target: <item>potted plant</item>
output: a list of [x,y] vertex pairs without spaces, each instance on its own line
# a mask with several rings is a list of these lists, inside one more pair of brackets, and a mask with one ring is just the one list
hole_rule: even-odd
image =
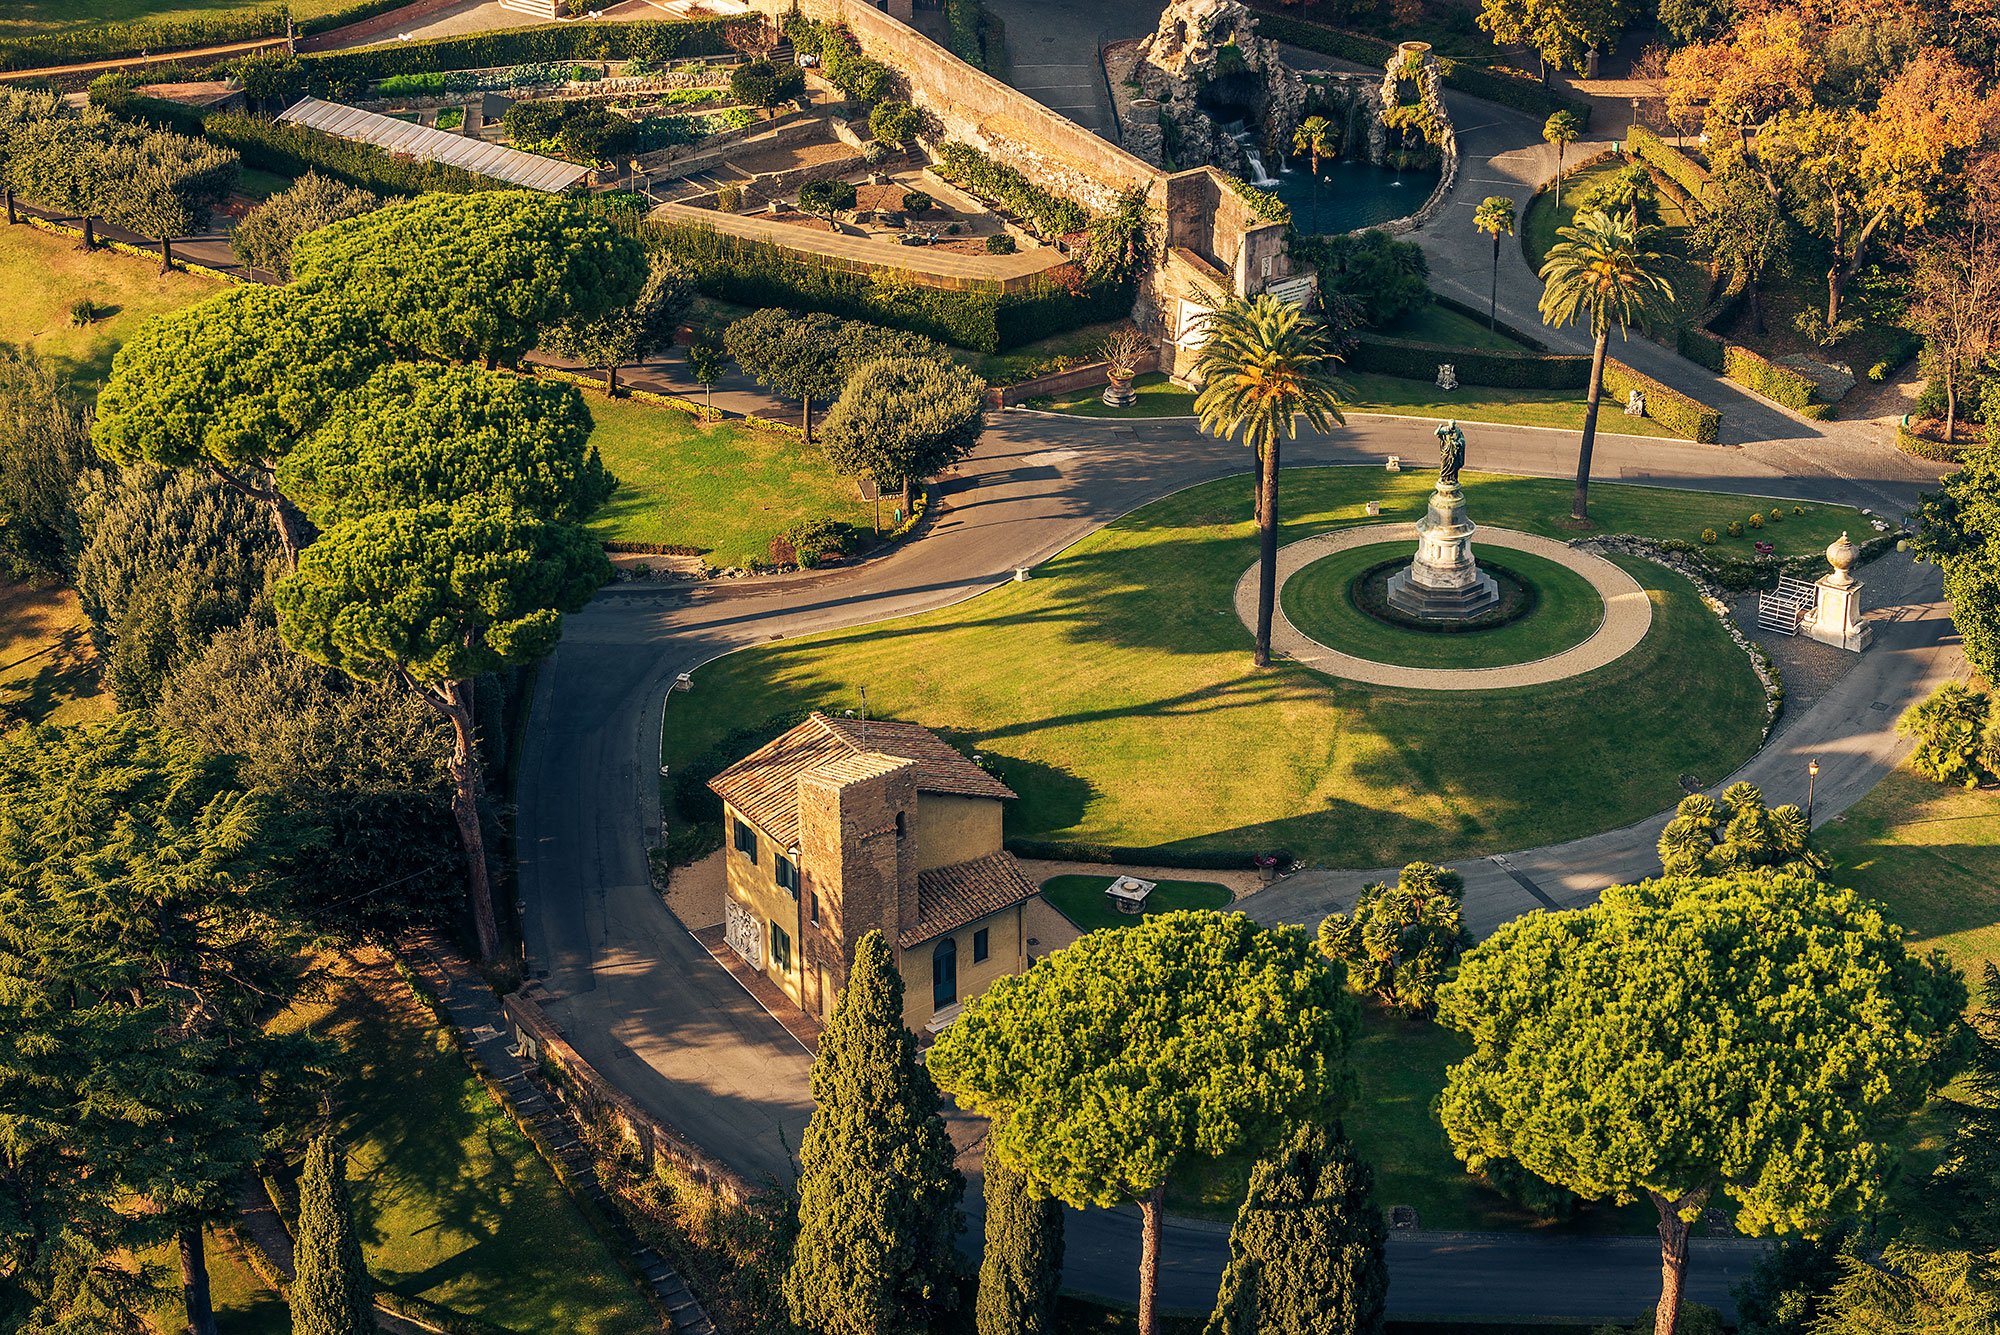
[[1135,400],[1133,384],[1140,363],[1151,351],[1151,345],[1136,329],[1128,325],[1115,330],[1100,346],[1099,355],[1107,364],[1108,380],[1101,399],[1105,405],[1115,407],[1130,407]]

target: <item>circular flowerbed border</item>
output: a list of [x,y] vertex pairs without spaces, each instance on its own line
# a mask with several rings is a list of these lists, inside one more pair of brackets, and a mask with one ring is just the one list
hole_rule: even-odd
[[[1278,553],[1277,593],[1280,609],[1273,626],[1273,650],[1320,672],[1365,684],[1413,689],[1484,690],[1543,684],[1577,676],[1612,662],[1639,646],[1652,626],[1653,614],[1650,598],[1636,580],[1612,563],[1551,539],[1506,529],[1481,528],[1474,548],[1517,550],[1555,562],[1586,578],[1606,604],[1604,616],[1596,631],[1582,643],[1554,655],[1526,663],[1480,668],[1415,668],[1381,662],[1337,650],[1299,631],[1282,612],[1283,586],[1289,578],[1317,560],[1343,550],[1388,542],[1416,542],[1415,524],[1372,524],[1322,534],[1284,546]],[[1246,628],[1255,626],[1258,567],[1253,563],[1238,580],[1233,602]]]

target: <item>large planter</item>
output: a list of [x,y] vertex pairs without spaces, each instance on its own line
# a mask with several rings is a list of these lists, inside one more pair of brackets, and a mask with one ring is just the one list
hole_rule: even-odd
[[1137,399],[1133,388],[1134,374],[1130,369],[1121,368],[1111,373],[1101,397],[1102,402],[1107,406],[1122,408],[1132,406]]

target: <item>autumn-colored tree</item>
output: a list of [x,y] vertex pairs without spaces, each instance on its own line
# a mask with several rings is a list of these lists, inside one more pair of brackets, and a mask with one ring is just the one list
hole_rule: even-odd
[[1613,45],[1627,23],[1636,15],[1636,7],[1627,0],[1484,0],[1478,22],[1501,46],[1524,46],[1534,51],[1541,63],[1544,83],[1551,69],[1580,69],[1589,49]]
[[1735,1227],[1749,1233],[1813,1230],[1880,1202],[1891,1175],[1895,1139],[1908,1115],[1953,1074],[1952,1046],[1966,989],[1943,956],[1912,957],[1901,929],[1861,896],[1799,876],[1764,870],[1714,878],[1667,878],[1608,889],[1590,909],[1517,918],[1469,953],[1440,995],[1440,1020],[1471,1038],[1473,1053],[1450,1070],[1437,1112],[1460,1158],[1508,1158],[1545,1180],[1592,1199],[1650,1199],[1658,1211],[1663,1281],[1655,1322],[1656,1335],[1676,1335],[1692,1223],[1717,1193],[1735,1199]]
[[1724,37],[1684,47],[1668,57],[1666,75],[1666,111],[1670,122],[1684,129],[1705,125],[1712,141],[1723,145],[1782,111],[1808,107],[1825,66],[1820,31],[1794,11],[1774,8],[1749,14]]
[[[1945,410],[1942,439],[1954,441],[1961,396],[1969,383],[2000,354],[2000,207],[1993,207],[1993,193],[1974,190],[1975,206],[1966,210],[1963,222],[1912,247],[1906,318],[1909,327],[1925,339],[1924,367],[1944,392]],[[2000,175],[2000,171],[1988,164],[1987,174]]]
[[1829,245],[1825,310],[1810,329],[1826,342],[1839,336],[1841,304],[1847,288],[1885,228],[1921,229],[1940,215],[1971,152],[1990,142],[2000,124],[2000,100],[1985,91],[1979,75],[1941,50],[1925,51],[1884,89],[1874,109],[1818,106],[1780,112],[1759,137],[1760,155],[1795,202],[1795,215]]

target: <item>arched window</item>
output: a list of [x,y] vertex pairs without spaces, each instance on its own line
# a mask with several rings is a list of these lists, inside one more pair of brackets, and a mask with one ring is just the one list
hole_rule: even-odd
[[904,839],[907,833],[906,822],[906,814],[902,811],[896,811],[894,821],[896,837],[900,840]]
[[956,1003],[956,942],[952,937],[946,937],[938,943],[933,952],[933,997],[934,1011]]

